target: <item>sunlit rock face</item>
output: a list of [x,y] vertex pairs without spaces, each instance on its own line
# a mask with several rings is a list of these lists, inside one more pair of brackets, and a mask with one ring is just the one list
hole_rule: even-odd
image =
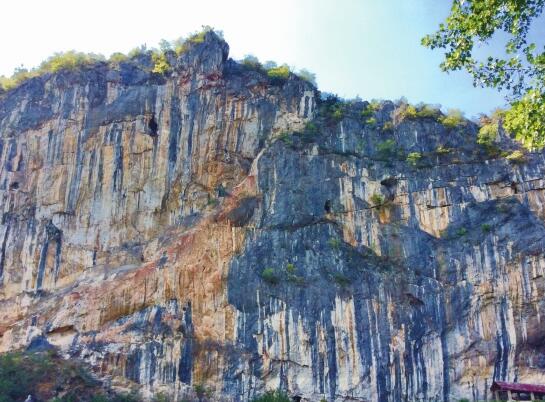
[[[318,91],[295,76],[279,83],[228,59],[228,44],[210,32],[203,43],[195,44],[179,57],[170,56],[173,71],[163,76],[151,73],[150,57],[145,56],[114,66],[102,65],[35,78],[0,98],[0,185],[2,212],[0,235],[0,350],[7,351],[41,341],[60,347],[67,357],[82,357],[120,389],[137,388],[144,399],[160,392],[186,400],[205,390],[210,400],[247,401],[269,389],[279,388],[305,401],[447,401],[458,398],[485,399],[493,379],[545,383],[544,314],[545,186],[543,153],[530,154],[518,165],[500,157],[491,157],[475,143],[477,128],[471,123],[448,129],[432,119],[405,120],[390,130],[381,129],[395,106],[385,101],[376,113],[376,124],[365,123],[360,113],[366,103],[345,104],[342,119],[321,113]],[[405,160],[410,151],[423,156],[416,164]]]

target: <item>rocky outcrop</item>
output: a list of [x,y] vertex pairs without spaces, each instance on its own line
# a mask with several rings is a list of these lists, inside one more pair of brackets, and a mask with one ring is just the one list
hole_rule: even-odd
[[[0,98],[0,195],[3,214],[0,231],[0,350],[23,348],[38,339],[59,347],[65,355],[83,358],[119,389],[137,387],[145,399],[160,391],[181,399],[206,390],[213,400],[246,401],[268,389],[282,388],[292,396],[311,401],[446,401],[457,398],[485,399],[492,379],[541,382],[545,380],[542,324],[545,262],[544,153],[528,154],[522,164],[491,156],[475,142],[477,129],[470,121],[450,129],[431,119],[406,119],[387,131],[385,124],[396,105],[383,101],[372,122],[360,116],[366,102],[343,103],[341,116],[327,113],[327,103],[311,85],[292,75],[287,80],[271,82],[264,74],[228,60],[228,45],[212,32],[177,58],[172,58],[173,71],[166,75],[152,74],[148,55],[112,67],[106,64],[34,78]],[[417,163],[405,160],[410,152],[420,153]]]

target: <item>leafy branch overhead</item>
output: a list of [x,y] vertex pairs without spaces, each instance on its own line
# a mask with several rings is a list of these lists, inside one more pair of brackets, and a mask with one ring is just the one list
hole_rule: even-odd
[[[444,71],[465,70],[472,75],[475,86],[489,87],[506,92],[511,108],[504,115],[504,127],[529,148],[543,148],[545,144],[545,43],[535,43],[529,40],[529,34],[534,26],[543,22],[542,14],[545,4],[545,0],[453,0],[450,14],[444,23],[440,24],[438,31],[423,38],[421,44],[432,49],[445,49],[445,57],[440,67]],[[502,43],[504,52],[500,55],[491,55],[480,60],[476,55],[476,48],[480,45],[494,43],[505,37]]]

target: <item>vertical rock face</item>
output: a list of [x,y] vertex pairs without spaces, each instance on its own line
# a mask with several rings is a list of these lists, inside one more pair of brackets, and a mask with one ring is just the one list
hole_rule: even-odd
[[[545,161],[542,152],[528,155],[525,163],[513,164],[503,158],[491,158],[475,143],[476,129],[471,123],[449,129],[431,119],[405,120],[389,132],[361,121],[362,102],[344,106],[344,118],[334,119],[317,111],[320,103],[315,88],[293,76],[280,83],[227,59],[228,45],[211,32],[200,42],[176,59],[172,55],[173,72],[165,76],[151,73],[148,55],[112,67],[105,64],[33,79],[0,98],[0,192],[2,211],[0,234],[0,350],[24,347],[39,339],[57,346],[69,356],[84,358],[119,388],[136,386],[145,398],[161,391],[182,398],[206,387],[215,400],[245,401],[266,390],[280,388],[304,400],[355,401],[447,401],[454,398],[485,399],[492,380],[545,382],[545,361],[543,324]],[[388,119],[394,105],[385,101],[376,115],[379,127]],[[423,155],[416,165],[404,160],[409,151]]]

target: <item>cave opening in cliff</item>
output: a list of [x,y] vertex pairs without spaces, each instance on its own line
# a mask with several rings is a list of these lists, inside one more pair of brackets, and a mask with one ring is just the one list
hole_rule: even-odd
[[324,209],[326,213],[330,213],[331,211],[331,202],[330,200],[326,200],[326,201],[324,205]]
[[157,136],[158,130],[158,125],[155,119],[155,117],[153,114],[152,116],[148,123],[148,127],[151,136]]

